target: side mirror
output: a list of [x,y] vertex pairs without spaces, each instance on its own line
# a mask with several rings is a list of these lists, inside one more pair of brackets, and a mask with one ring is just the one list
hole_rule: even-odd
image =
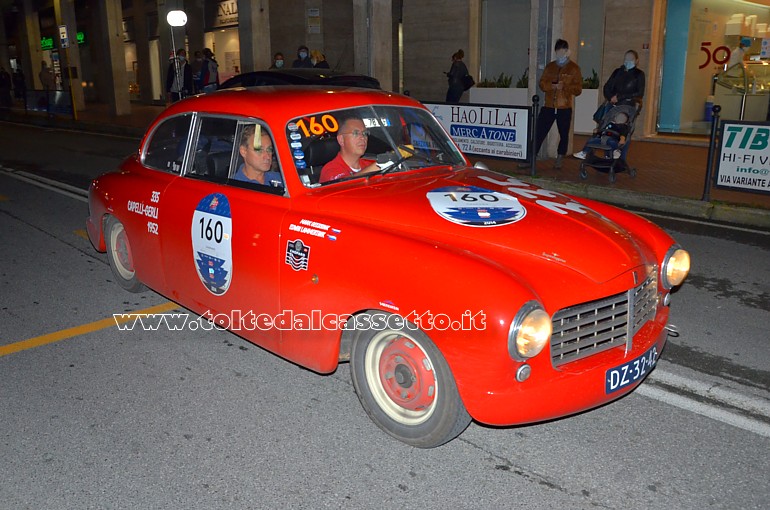
[[484,170],[490,170],[488,166],[485,163],[478,161],[474,163],[473,167],[477,169]]

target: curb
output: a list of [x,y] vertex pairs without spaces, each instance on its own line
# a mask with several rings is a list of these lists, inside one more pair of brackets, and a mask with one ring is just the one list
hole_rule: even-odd
[[702,220],[755,227],[766,230],[770,230],[770,210],[738,206],[720,203],[710,202],[616,189],[609,190],[605,187],[585,184],[578,184],[542,178],[533,177],[517,176],[520,180],[528,182],[547,189],[616,205],[626,208],[648,210]]

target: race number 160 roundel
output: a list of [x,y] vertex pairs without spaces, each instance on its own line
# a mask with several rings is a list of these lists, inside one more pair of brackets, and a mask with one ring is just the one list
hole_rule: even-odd
[[228,290],[232,276],[232,250],[231,246],[232,224],[230,205],[225,195],[218,193],[205,196],[199,203],[193,215],[191,231],[193,253],[198,273],[202,282],[210,292],[216,295],[222,295]]
[[450,186],[432,190],[426,194],[432,207],[437,214],[452,222],[469,226],[486,227],[506,225],[521,220],[526,214],[526,209],[515,197],[502,193],[474,186]]

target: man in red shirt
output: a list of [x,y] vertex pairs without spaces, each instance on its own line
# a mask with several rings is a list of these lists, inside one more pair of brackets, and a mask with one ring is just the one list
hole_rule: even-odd
[[360,158],[366,152],[369,133],[364,124],[363,119],[352,117],[343,121],[337,136],[337,140],[340,146],[340,150],[337,156],[323,167],[320,175],[319,182],[324,183],[359,173],[363,174],[380,170],[374,161]]

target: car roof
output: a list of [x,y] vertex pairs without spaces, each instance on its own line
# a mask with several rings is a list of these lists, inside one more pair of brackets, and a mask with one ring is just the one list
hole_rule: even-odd
[[174,115],[191,112],[211,113],[229,115],[259,117],[269,123],[277,122],[282,124],[289,119],[317,112],[372,105],[392,105],[411,106],[425,109],[421,103],[411,98],[396,93],[372,89],[343,87],[282,85],[244,88],[226,89],[190,97],[172,104],[157,118],[150,130],[161,120]]

